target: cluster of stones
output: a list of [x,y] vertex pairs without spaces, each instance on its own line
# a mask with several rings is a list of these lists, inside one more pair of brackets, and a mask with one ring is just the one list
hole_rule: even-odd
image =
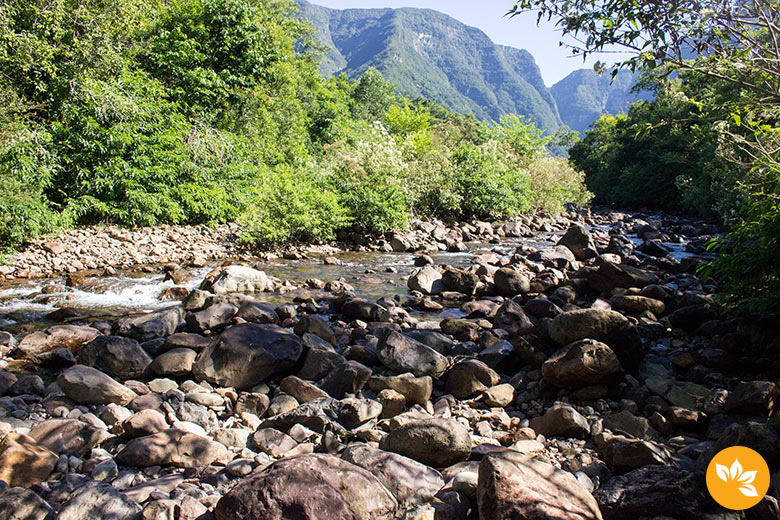
[[[0,519],[75,519],[216,520],[547,519],[566,520],[645,518],[706,519],[777,519],[780,488],[780,432],[774,417],[780,392],[776,384],[777,322],[726,317],[713,313],[711,290],[696,277],[697,259],[676,261],[662,244],[702,232],[675,222],[654,223],[599,214],[584,222],[596,228],[572,225],[557,246],[539,251],[521,247],[512,255],[478,254],[469,269],[436,266],[422,253],[408,280],[411,296],[368,301],[354,297],[343,284],[331,284],[316,297],[270,307],[251,295],[274,287],[262,271],[234,265],[212,274],[178,306],[147,314],[55,326],[18,338],[0,332],[0,481]],[[705,493],[702,474],[716,451],[735,444],[753,447],[764,456],[774,476],[769,495],[747,513],[722,511]],[[463,318],[434,319],[442,308],[460,308]],[[413,318],[410,309],[425,309],[431,319]],[[629,232],[645,239],[636,248]]]

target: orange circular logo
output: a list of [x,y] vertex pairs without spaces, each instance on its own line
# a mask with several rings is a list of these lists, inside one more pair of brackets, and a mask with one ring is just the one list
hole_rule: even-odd
[[770,479],[770,474],[767,464],[760,454],[749,448],[741,446],[733,446],[718,452],[709,464],[706,475],[706,483],[711,496],[723,507],[734,510],[745,510],[758,504],[768,491]]

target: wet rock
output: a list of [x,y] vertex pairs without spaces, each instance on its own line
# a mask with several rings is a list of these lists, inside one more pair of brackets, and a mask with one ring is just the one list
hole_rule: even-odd
[[282,460],[271,465],[262,471],[243,480],[228,493],[220,499],[215,509],[216,520],[233,520],[239,518],[246,520],[283,520],[294,517],[303,520],[391,520],[398,504],[391,494],[370,472],[337,457],[329,455],[309,454]]
[[477,495],[480,520],[530,519],[581,520],[602,520],[599,506],[593,496],[578,481],[574,476],[551,465],[510,451],[486,455],[480,463]]
[[567,247],[573,254],[577,260],[587,260],[599,255],[594,241],[591,235],[584,226],[578,225],[574,225],[568,229],[558,242],[557,245]]
[[235,293],[239,292],[242,293],[263,292],[272,288],[272,284],[264,272],[249,267],[237,265],[231,265],[222,269],[213,280],[206,279],[201,285],[200,289],[212,292],[217,295]]
[[0,490],[0,520],[56,520],[56,515],[48,503],[31,490],[20,487],[14,487]]
[[542,377],[549,383],[560,388],[579,388],[591,385],[609,384],[618,379],[622,373],[622,368],[616,355],[609,346],[602,342],[591,339],[584,339],[570,344],[557,352],[542,364]]
[[413,291],[418,291],[426,295],[432,295],[439,294],[446,289],[442,280],[442,274],[432,266],[427,265],[419,269],[414,271],[407,282],[408,288]]
[[194,332],[198,333],[210,330],[216,330],[228,325],[236,314],[238,310],[236,306],[226,302],[222,302],[210,306],[200,311],[186,314],[186,322],[189,329]]
[[447,370],[449,363],[448,359],[429,347],[391,329],[384,329],[380,334],[377,355],[381,363],[390,369],[399,372],[412,372],[416,377],[428,375],[434,377],[440,377]]
[[589,435],[590,429],[587,419],[571,406],[563,404],[556,404],[541,416],[532,419],[530,423],[531,428],[537,433],[547,437],[558,436],[580,438],[585,438]]
[[291,369],[303,351],[299,337],[291,332],[274,325],[245,323],[229,327],[216,338],[209,347],[200,353],[193,368],[193,372],[198,380],[205,380],[211,383],[238,388],[247,388],[263,382],[267,378]]
[[137,438],[131,440],[115,458],[121,465],[137,467],[164,466],[170,465],[185,468],[206,466],[216,461],[226,462],[228,458],[227,450],[224,446],[207,438],[177,429],[168,429],[155,434]]
[[175,348],[156,357],[149,367],[155,374],[163,376],[180,377],[191,374],[194,363],[198,353],[189,348]]
[[131,390],[100,371],[93,368],[81,365],[77,365],[62,372],[56,381],[67,397],[79,403],[86,404],[105,404],[114,403],[125,405],[135,398],[136,394]]
[[694,474],[669,466],[647,466],[610,479],[593,494],[598,503],[605,520],[622,520],[628,518],[636,518],[664,516],[684,520],[700,520],[705,502],[702,492],[697,488]]
[[125,317],[117,321],[117,335],[126,336],[134,339],[140,342],[144,342],[156,338],[165,337],[171,335],[184,323],[184,309],[178,306],[151,313],[142,315]]
[[142,510],[140,506],[115,489],[110,484],[98,483],[85,486],[74,492],[59,512],[58,520],[110,519],[115,520],[135,520]]
[[38,443],[32,438],[22,434],[12,432],[5,435],[0,442],[0,479],[11,486],[19,486],[28,487],[46,481],[54,470],[59,460],[57,455]]
[[550,338],[558,344],[565,345],[584,339],[592,339],[606,343],[615,353],[624,369],[628,371],[633,371],[637,369],[646,352],[646,348],[641,343],[638,333],[627,318],[614,311],[590,309],[585,309],[566,312],[556,317],[549,323],[548,332]]
[[408,457],[429,466],[439,468],[446,467],[467,459],[470,455],[472,446],[471,437],[467,428],[456,420],[435,418],[412,422],[395,429],[382,439],[379,448]]
[[101,430],[80,420],[74,419],[49,419],[35,424],[30,431],[29,436],[42,446],[59,455],[74,455],[80,457],[84,456],[89,450],[97,445],[104,437]]
[[527,275],[511,268],[506,267],[497,269],[493,277],[496,289],[499,294],[510,297],[519,294],[525,294],[531,290],[530,281]]
[[142,377],[146,372],[152,360],[137,341],[133,339],[119,336],[98,336],[83,348],[78,359],[80,364],[93,367],[105,372],[113,377],[124,379],[133,379]]
[[446,391],[450,393],[458,399],[466,399],[474,397],[482,392],[495,385],[500,381],[500,377],[498,373],[483,362],[475,359],[466,359],[455,364],[447,374]]
[[414,403],[424,407],[433,392],[433,380],[430,376],[416,377],[413,374],[407,373],[396,376],[384,377],[374,376],[368,380],[368,385],[373,391],[378,393],[387,388],[394,390],[405,397],[409,403]]
[[351,444],[341,455],[343,459],[365,469],[377,478],[394,496],[401,506],[415,505],[431,501],[438,491],[444,486],[445,482],[439,472],[427,466],[406,457],[394,453],[381,450],[362,444]]
[[83,346],[96,338],[100,334],[97,330],[91,327],[71,325],[57,325],[42,331],[26,335],[17,345],[16,356],[23,359],[33,358],[60,348],[66,348],[76,354],[80,353]]

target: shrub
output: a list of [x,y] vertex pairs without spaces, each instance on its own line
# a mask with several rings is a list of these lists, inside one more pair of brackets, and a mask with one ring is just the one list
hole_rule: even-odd
[[594,197],[586,188],[584,173],[573,168],[567,160],[557,157],[545,157],[536,160],[529,165],[528,170],[529,187],[531,192],[531,203],[535,208],[552,213],[558,213],[564,210],[564,203],[573,202],[585,207]]
[[462,146],[453,153],[453,167],[451,179],[455,192],[460,200],[460,211],[465,217],[486,218],[495,218],[511,216],[531,209],[529,188],[527,175],[521,169],[515,157],[507,145],[494,140],[478,146],[471,144]]
[[240,217],[239,222],[245,230],[242,240],[272,246],[288,242],[314,242],[332,239],[336,231],[349,223],[347,212],[340,206],[337,195],[323,187],[322,181],[308,172],[282,169],[275,172],[258,188],[254,202],[247,212]]

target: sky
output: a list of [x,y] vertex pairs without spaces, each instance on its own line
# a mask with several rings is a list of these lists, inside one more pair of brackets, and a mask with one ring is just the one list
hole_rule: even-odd
[[504,16],[514,3],[512,0],[324,0],[310,0],[312,3],[336,9],[356,8],[407,7],[429,8],[443,12],[466,24],[481,29],[496,43],[528,50],[534,57],[541,70],[542,76],[547,86],[551,86],[574,70],[584,68],[591,68],[598,59],[610,64],[615,61],[615,55],[592,56],[584,63],[581,56],[572,57],[570,49],[559,46],[560,36],[552,22],[544,23],[537,27],[535,13],[527,13],[510,18]]

